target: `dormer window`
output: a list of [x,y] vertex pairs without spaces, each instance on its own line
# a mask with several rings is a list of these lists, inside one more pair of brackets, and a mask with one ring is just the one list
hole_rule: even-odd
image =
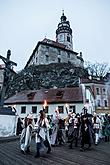
[[36,92],[32,92],[28,94],[27,93],[27,97],[29,100],[33,100]]
[[62,98],[63,97],[64,91],[57,91],[56,96],[58,98]]

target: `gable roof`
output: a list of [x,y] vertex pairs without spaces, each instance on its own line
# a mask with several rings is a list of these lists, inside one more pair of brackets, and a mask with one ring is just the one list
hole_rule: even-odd
[[5,101],[5,105],[8,104],[27,104],[44,103],[42,102],[46,99],[48,103],[74,103],[83,102],[83,96],[81,87],[75,87],[71,88],[65,88],[53,89],[49,89],[33,90],[29,90],[20,92],[15,95],[11,97],[6,100]]

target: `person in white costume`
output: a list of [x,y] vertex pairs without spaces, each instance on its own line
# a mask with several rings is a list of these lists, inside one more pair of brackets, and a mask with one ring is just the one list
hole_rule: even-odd
[[92,119],[93,127],[95,138],[95,145],[97,145],[99,141],[99,131],[101,128],[101,121],[99,117],[98,117],[96,113],[94,113],[94,115]]
[[49,130],[50,126],[48,120],[45,115],[45,113],[42,109],[39,113],[40,116],[38,118],[37,122],[36,122],[34,130],[36,131],[36,136],[35,140],[36,144],[36,151],[37,149],[36,153],[35,158],[40,157],[40,150],[44,147],[48,148],[47,149],[47,153],[50,153],[51,151],[50,141],[49,136]]
[[58,125],[60,117],[58,108],[56,108],[55,111],[55,116],[53,118],[52,125],[53,125],[51,137],[51,145],[54,146],[56,145],[58,138],[57,140],[57,135],[59,127]]
[[21,134],[20,141],[21,152],[24,154],[31,152],[30,151],[31,138],[33,125],[32,124],[33,120],[33,116],[34,115],[30,114],[25,118],[24,122],[23,129]]

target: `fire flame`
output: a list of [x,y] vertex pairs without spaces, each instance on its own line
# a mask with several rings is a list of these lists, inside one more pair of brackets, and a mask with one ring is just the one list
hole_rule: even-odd
[[46,105],[47,107],[47,102],[48,101],[44,100],[43,108],[45,109]]

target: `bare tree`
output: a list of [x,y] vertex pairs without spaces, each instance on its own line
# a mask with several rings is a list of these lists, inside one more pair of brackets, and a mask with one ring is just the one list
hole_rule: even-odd
[[89,75],[99,77],[104,77],[110,70],[110,68],[107,63],[101,63],[95,62],[97,63],[92,63],[88,61],[85,62],[85,67],[88,71]]

